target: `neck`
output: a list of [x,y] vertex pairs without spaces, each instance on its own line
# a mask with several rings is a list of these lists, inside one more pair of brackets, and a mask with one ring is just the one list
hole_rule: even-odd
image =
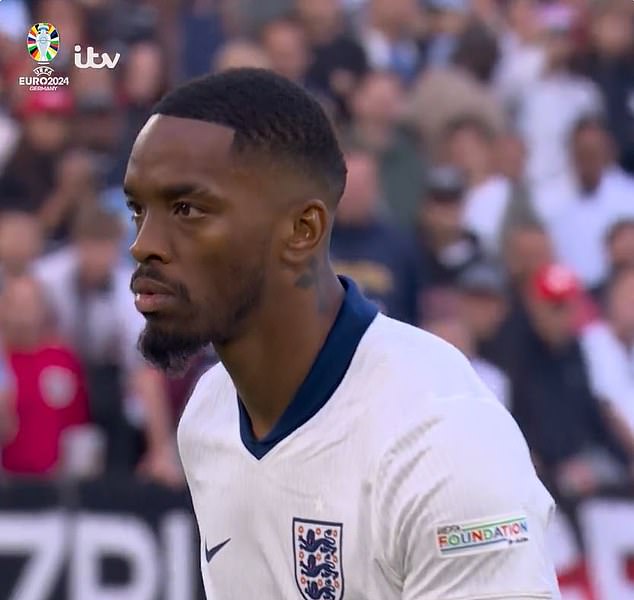
[[324,265],[310,286],[295,289],[290,293],[281,295],[266,305],[258,316],[258,322],[242,337],[225,345],[215,348],[236,387],[237,391],[250,418],[255,436],[260,439],[270,432],[292,400],[301,384],[307,375],[335,320],[343,299],[344,291],[338,279],[328,265]]

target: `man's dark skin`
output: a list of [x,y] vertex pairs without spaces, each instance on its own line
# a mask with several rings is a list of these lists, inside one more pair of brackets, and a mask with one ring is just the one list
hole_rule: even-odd
[[131,153],[124,184],[138,232],[130,251],[139,266],[132,285],[138,308],[147,319],[146,335],[189,339],[195,347],[211,342],[233,381],[252,422],[253,432],[259,439],[271,431],[307,375],[334,322],[345,292],[331,267],[328,256],[335,201],[326,198],[327,192],[295,165],[258,151],[238,152],[233,148],[234,130],[217,124],[154,114],[140,133]]

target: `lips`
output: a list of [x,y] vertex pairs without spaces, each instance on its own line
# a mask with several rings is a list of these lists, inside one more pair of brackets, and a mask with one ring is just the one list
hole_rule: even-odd
[[137,278],[132,285],[132,290],[135,295],[135,305],[138,311],[143,314],[160,312],[174,302],[175,296],[173,292],[165,285],[150,279],[144,278]]

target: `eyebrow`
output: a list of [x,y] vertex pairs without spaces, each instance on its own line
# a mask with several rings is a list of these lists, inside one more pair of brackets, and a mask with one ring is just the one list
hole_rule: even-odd
[[[157,190],[156,196],[167,202],[186,196],[211,197],[219,199],[218,195],[207,189],[198,185],[186,183],[181,183],[179,184],[175,184],[167,185]],[[124,186],[123,190],[125,195],[130,198],[134,198],[136,194],[132,188]]]

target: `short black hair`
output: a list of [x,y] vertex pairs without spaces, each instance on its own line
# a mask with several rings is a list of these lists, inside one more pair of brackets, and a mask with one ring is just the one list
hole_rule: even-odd
[[238,153],[252,151],[264,153],[276,162],[285,161],[295,172],[299,169],[324,189],[325,200],[334,207],[342,195],[346,180],[346,165],[331,123],[318,101],[298,85],[266,69],[238,68],[202,77],[183,84],[166,95],[153,108],[152,113],[215,123],[234,129],[233,149]]

